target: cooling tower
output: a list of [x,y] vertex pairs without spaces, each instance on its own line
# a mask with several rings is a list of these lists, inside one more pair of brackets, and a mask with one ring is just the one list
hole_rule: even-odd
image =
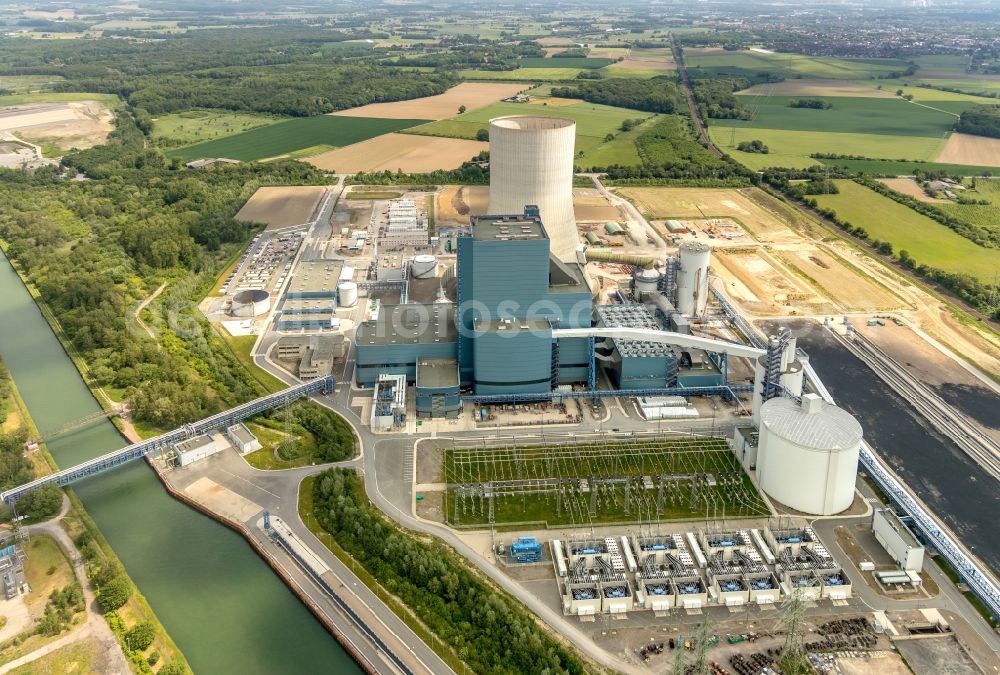
[[575,121],[565,119],[530,116],[509,116],[490,120],[490,177],[489,214],[501,215],[522,213],[526,205],[538,205],[543,225],[550,239],[550,250],[559,260],[574,261],[578,238],[573,207],[572,185],[575,136]]

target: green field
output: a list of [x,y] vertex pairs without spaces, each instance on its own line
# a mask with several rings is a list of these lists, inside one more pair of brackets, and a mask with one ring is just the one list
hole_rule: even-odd
[[169,151],[166,155],[186,161],[201,158],[222,157],[246,161],[276,157],[322,144],[337,147],[342,147],[380,135],[424,123],[424,120],[410,120],[363,118],[340,116],[319,115],[280,122],[230,136]]
[[[571,105],[547,106],[539,104],[498,103],[445,120],[436,121],[409,129],[407,133],[474,139],[478,131],[488,127],[489,119],[509,115],[532,115],[567,118],[576,121],[576,153],[584,152],[582,161],[590,162],[589,153],[594,152],[609,156],[626,156],[629,151],[625,148],[632,143],[623,139],[618,143],[605,141],[607,134],[613,134],[629,137],[620,131],[620,125],[625,119],[650,118],[650,113],[623,108],[581,102]],[[594,165],[600,164],[593,160]]]
[[579,158],[577,162],[585,172],[592,167],[607,167],[614,164],[625,166],[638,165],[642,163],[636,147],[635,142],[639,135],[653,126],[660,117],[654,116],[627,132],[617,131],[615,137],[612,141],[605,141],[586,150],[583,157]]
[[[924,82],[932,86],[954,88],[966,93],[970,97],[978,96],[991,97],[986,103],[996,101],[991,96],[1000,95],[1000,76],[991,78],[971,79],[967,76],[948,79],[921,78],[918,82]],[[961,96],[950,92],[935,92],[940,95]],[[927,90],[915,86],[914,91],[922,92]]]
[[900,98],[850,97],[807,97],[825,101],[834,107],[827,109],[793,108],[788,104],[798,96],[750,96],[742,95],[738,97],[744,108],[755,112],[754,120],[719,120],[713,123],[741,128],[774,129],[836,133],[852,133],[939,138],[951,130],[957,121],[958,115],[967,105],[959,102],[941,102],[933,108],[915,104]]
[[153,140],[162,141],[171,145],[189,145],[239,133],[276,122],[284,118],[265,114],[236,112],[221,110],[192,110],[184,112],[160,116],[154,119]]
[[693,78],[700,74],[729,75],[755,78],[762,73],[773,74],[791,78],[798,76],[821,79],[868,79],[886,76],[894,72],[904,71],[908,66],[905,61],[893,59],[843,59],[831,57],[814,57],[798,54],[750,52],[745,50],[737,52],[722,52],[706,54],[685,54],[685,62]]
[[[711,120],[710,132],[713,140],[749,168],[756,169],[772,166],[803,168],[820,163],[809,157],[813,153],[834,153],[895,160],[932,160],[940,152],[957,119],[958,112],[969,104],[958,101],[936,101],[932,108],[908,102],[900,98],[848,97],[814,97],[828,102],[834,107],[824,110],[790,107],[788,103],[798,97],[741,95],[740,99],[744,107],[755,112],[754,120]],[[762,140],[771,152],[766,155],[740,152],[734,149],[741,141]]]
[[509,80],[530,82],[535,81],[553,81],[574,80],[579,73],[584,72],[584,69],[567,67],[549,67],[545,68],[519,68],[512,70],[499,71],[483,70],[462,70],[457,73],[462,79],[477,80]]
[[968,273],[984,281],[991,281],[1000,266],[1000,250],[983,248],[960,236],[950,229],[892,200],[849,180],[838,180],[839,195],[819,195],[814,197],[820,205],[834,210],[840,218],[866,230],[870,238],[890,242],[896,252],[906,249],[917,262],[950,272]]
[[[857,155],[867,157],[914,160],[932,160],[944,147],[946,139],[941,138],[855,133],[828,133],[820,131],[797,131],[766,129],[728,127],[728,120],[716,120],[708,131],[717,146],[751,169],[759,169],[774,166],[794,168],[807,168],[822,162],[809,156],[813,152]],[[735,148],[741,141],[762,140],[770,150],[770,154],[756,154],[739,152]]]
[[111,94],[87,93],[74,93],[41,92],[26,94],[15,94],[0,96],[0,107],[41,103],[80,101],[90,100],[97,101],[111,108],[116,109],[123,107],[123,101],[115,95]]
[[[489,500],[481,486],[491,483],[495,524],[540,523],[547,525],[587,525],[594,523],[683,520],[709,516],[743,517],[767,514],[767,508],[724,439],[693,437],[681,439],[583,443],[570,445],[485,448],[458,448],[445,450],[446,514],[449,523],[460,527],[489,525]],[[655,478],[653,488],[643,488],[643,477],[668,476],[662,487]],[[523,490],[518,481],[534,481],[530,490]],[[696,490],[692,508],[692,489]]]
[[938,171],[944,171],[953,176],[969,176],[1000,175],[1000,168],[995,167],[975,166],[930,162],[903,162],[891,160],[854,160],[832,159],[819,159],[813,161],[820,164],[832,166],[841,166],[856,172],[881,175],[912,175],[917,169],[925,172]]
[[539,57],[524,57],[518,60],[519,67],[532,69],[537,68],[568,68],[592,70],[600,69],[613,63],[614,59],[606,58],[576,57],[551,57],[547,58]]

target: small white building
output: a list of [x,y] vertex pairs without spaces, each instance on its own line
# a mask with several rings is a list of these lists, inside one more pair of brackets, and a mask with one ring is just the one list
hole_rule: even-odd
[[242,455],[261,449],[262,445],[253,433],[242,423],[237,424],[229,427],[226,432],[227,436],[230,440],[234,448]]
[[216,441],[207,435],[200,435],[173,445],[179,467],[184,467],[190,464],[208,457],[216,453],[221,449]]
[[924,553],[924,546],[920,544],[910,529],[890,509],[876,509],[873,516],[873,530],[876,540],[881,544],[903,571],[910,572],[919,572],[922,568]]

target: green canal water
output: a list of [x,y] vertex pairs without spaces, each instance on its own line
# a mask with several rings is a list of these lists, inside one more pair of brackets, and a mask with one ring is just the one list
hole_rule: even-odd
[[[77,493],[195,672],[201,674],[354,673],[361,672],[347,654],[239,535],[168,496],[151,469],[143,462],[136,462],[109,473],[76,484]],[[37,426],[44,431],[97,411],[99,407],[7,259],[0,252],[0,351]],[[59,466],[68,466],[123,446],[126,442],[109,421],[48,444]]]

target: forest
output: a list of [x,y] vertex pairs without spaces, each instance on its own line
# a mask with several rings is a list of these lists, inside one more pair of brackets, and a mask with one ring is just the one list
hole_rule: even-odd
[[[329,183],[329,179],[307,164],[289,161],[258,164],[219,165],[195,172],[165,159],[159,151],[145,147],[145,137],[129,114],[121,112],[108,144],[66,156],[64,162],[95,180],[67,181],[52,167],[29,173],[0,170],[0,237],[9,244],[8,254],[58,318],[66,336],[90,366],[89,377],[115,398],[129,400],[136,423],[155,429],[170,429],[262,394],[259,385],[195,308],[227,260],[232,258],[259,227],[234,221],[233,215],[259,186],[266,185]],[[170,282],[145,321],[158,332],[159,344],[134,325],[131,308],[165,280]]]
[[554,87],[551,92],[551,96],[582,99],[588,102],[647,111],[671,114],[686,109],[675,78],[668,76],[661,76],[648,79],[623,79],[611,78],[585,82],[565,87]]
[[65,77],[54,86],[57,91],[117,94],[134,107],[155,115],[195,108],[214,108],[298,116],[316,115],[374,102],[394,101],[441,93],[457,81],[447,73],[410,72],[369,62],[370,57],[360,57],[335,45],[349,37],[336,31],[280,28],[205,29],[153,41],[102,40],[98,41],[68,40],[64,41],[0,40],[0,75],[40,75]]
[[351,470],[333,469],[319,475],[313,484],[313,510],[321,527],[332,534],[338,545],[351,555],[389,591],[397,596],[476,673],[583,673],[583,666],[575,656],[546,634],[535,619],[516,601],[470,570],[451,549],[436,541],[420,540],[395,528],[371,505],[358,475]]
[[1000,138],[1000,106],[994,105],[983,105],[962,112],[957,128],[959,132],[991,137]]
[[700,112],[703,119],[734,119],[747,120],[752,119],[752,113],[744,108],[734,93],[751,85],[749,80],[741,78],[732,78],[728,79],[692,79],[692,89]]

